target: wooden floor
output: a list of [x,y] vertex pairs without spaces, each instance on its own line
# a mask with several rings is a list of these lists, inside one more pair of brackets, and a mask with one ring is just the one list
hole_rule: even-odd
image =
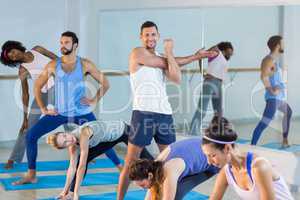
[[[54,197],[60,193],[61,189],[49,189],[35,190],[13,191],[5,191],[0,185],[0,199],[27,200]],[[61,151],[55,150],[49,147],[45,144],[41,144],[39,147],[39,153],[38,160],[58,160],[67,159],[66,151],[62,150]],[[260,142],[261,144],[273,141],[278,141],[281,137],[280,132],[281,126],[279,121],[272,124],[274,129],[269,128],[264,132]],[[82,187],[81,194],[97,194],[107,192],[112,192],[116,191],[116,185],[108,185],[106,186],[96,186]],[[235,128],[238,132],[240,137],[246,139],[251,139],[252,132],[255,127],[256,123],[246,123],[244,124],[235,124]],[[300,144],[300,120],[294,120],[291,125],[290,141],[295,144]],[[209,195],[214,184],[215,178],[212,179],[198,186],[195,190],[205,194]],[[10,152],[12,143],[0,144],[0,162],[5,162]],[[228,190],[224,198],[226,200],[233,200],[238,199],[232,190]],[[39,172],[38,175],[52,175],[65,174],[65,171],[58,172]],[[118,171],[114,168],[110,169],[105,169],[90,170],[89,172],[114,172]],[[0,174],[0,178],[18,176],[21,174]],[[124,156],[124,151],[122,147],[117,147],[117,152],[121,155],[119,156]],[[300,191],[292,193],[296,200],[300,200]],[[131,188],[136,188],[135,186],[131,186]],[[300,171],[299,174],[300,177]]]

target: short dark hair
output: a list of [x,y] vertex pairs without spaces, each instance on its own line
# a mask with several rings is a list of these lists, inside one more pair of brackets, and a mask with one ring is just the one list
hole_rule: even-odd
[[2,50],[0,59],[2,64],[11,67],[15,67],[22,63],[19,61],[13,61],[8,58],[8,54],[12,49],[16,49],[21,51],[24,52],[26,51],[26,49],[21,42],[17,41],[16,41],[8,40],[10,41],[6,41],[2,46]]
[[77,43],[78,44],[79,44],[79,40],[77,36],[74,32],[68,31],[65,32],[61,34],[62,38],[63,36],[67,37],[71,37],[72,39],[73,44]]
[[232,49],[233,50],[234,49],[232,44],[230,43],[232,42],[224,41],[219,43],[218,42],[217,46],[220,51],[225,51],[227,49]]
[[[205,136],[212,139],[224,142],[232,142],[236,141],[238,137],[237,133],[233,130],[231,123],[230,123],[226,118],[217,116],[213,118],[209,126],[205,131]],[[203,138],[202,142],[203,146],[205,144],[213,144],[216,149],[222,150],[225,148],[225,144],[222,144],[210,141],[210,140]],[[234,146],[233,147],[235,146],[234,143],[230,145]]]
[[282,40],[282,36],[278,35],[273,35],[275,36],[271,36],[268,41],[267,44],[270,50],[273,51],[274,51],[276,46],[281,43],[279,42]]
[[148,21],[144,22],[141,26],[140,31],[141,34],[144,28],[155,27],[158,32],[158,27],[157,26],[154,22],[150,21]]

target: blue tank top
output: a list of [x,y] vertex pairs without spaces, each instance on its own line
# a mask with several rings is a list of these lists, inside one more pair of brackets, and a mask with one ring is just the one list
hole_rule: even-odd
[[81,104],[80,101],[86,94],[84,80],[84,76],[80,57],[77,57],[75,66],[72,72],[66,73],[62,68],[61,62],[61,58],[57,59],[56,71],[55,80],[55,107],[60,115],[70,117],[83,115],[87,114],[91,111],[90,106]]
[[185,164],[185,168],[183,172],[180,176],[178,181],[187,176],[199,173],[206,171],[212,167],[212,166],[208,164],[207,159],[201,148],[202,140],[203,139],[195,138],[190,138],[192,139],[187,139],[180,141],[177,142],[170,145],[170,152],[165,161],[163,162],[166,162],[172,159],[176,158],[180,158],[184,160]]
[[[254,183],[251,170],[251,166],[253,158],[253,154],[252,152],[248,152],[246,158],[246,167],[247,173],[250,178],[252,183]],[[231,170],[231,165],[229,168],[229,171],[232,177],[236,183],[237,183],[234,176],[232,171]]]
[[278,95],[274,95],[268,90],[266,90],[265,94],[265,98],[266,100],[271,99],[283,100],[285,96],[285,90],[284,92],[285,87],[285,83],[283,81],[282,74],[282,70],[278,62],[272,58],[275,64],[274,74],[268,78],[272,87],[279,87],[281,89],[279,94]]

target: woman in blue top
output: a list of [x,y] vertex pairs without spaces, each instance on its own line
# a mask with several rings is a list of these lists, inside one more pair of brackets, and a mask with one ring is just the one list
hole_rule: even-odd
[[141,159],[136,161],[131,164],[129,172],[129,177],[138,185],[144,188],[150,189],[147,193],[145,199],[150,200],[159,200],[163,199],[172,200],[178,200],[183,198],[185,194],[191,190],[196,186],[209,178],[218,171],[216,168],[208,164],[207,159],[201,148],[202,140],[199,138],[192,138],[177,142],[172,144],[163,151],[160,154],[155,161],[151,160]]

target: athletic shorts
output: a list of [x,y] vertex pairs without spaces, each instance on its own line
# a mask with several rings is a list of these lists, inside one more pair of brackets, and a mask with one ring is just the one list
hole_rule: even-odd
[[157,144],[168,145],[175,142],[176,140],[175,128],[173,120],[172,115],[158,113],[134,110],[132,114],[131,124],[129,136],[129,142],[135,145],[142,147],[152,144],[151,143],[153,137]]

